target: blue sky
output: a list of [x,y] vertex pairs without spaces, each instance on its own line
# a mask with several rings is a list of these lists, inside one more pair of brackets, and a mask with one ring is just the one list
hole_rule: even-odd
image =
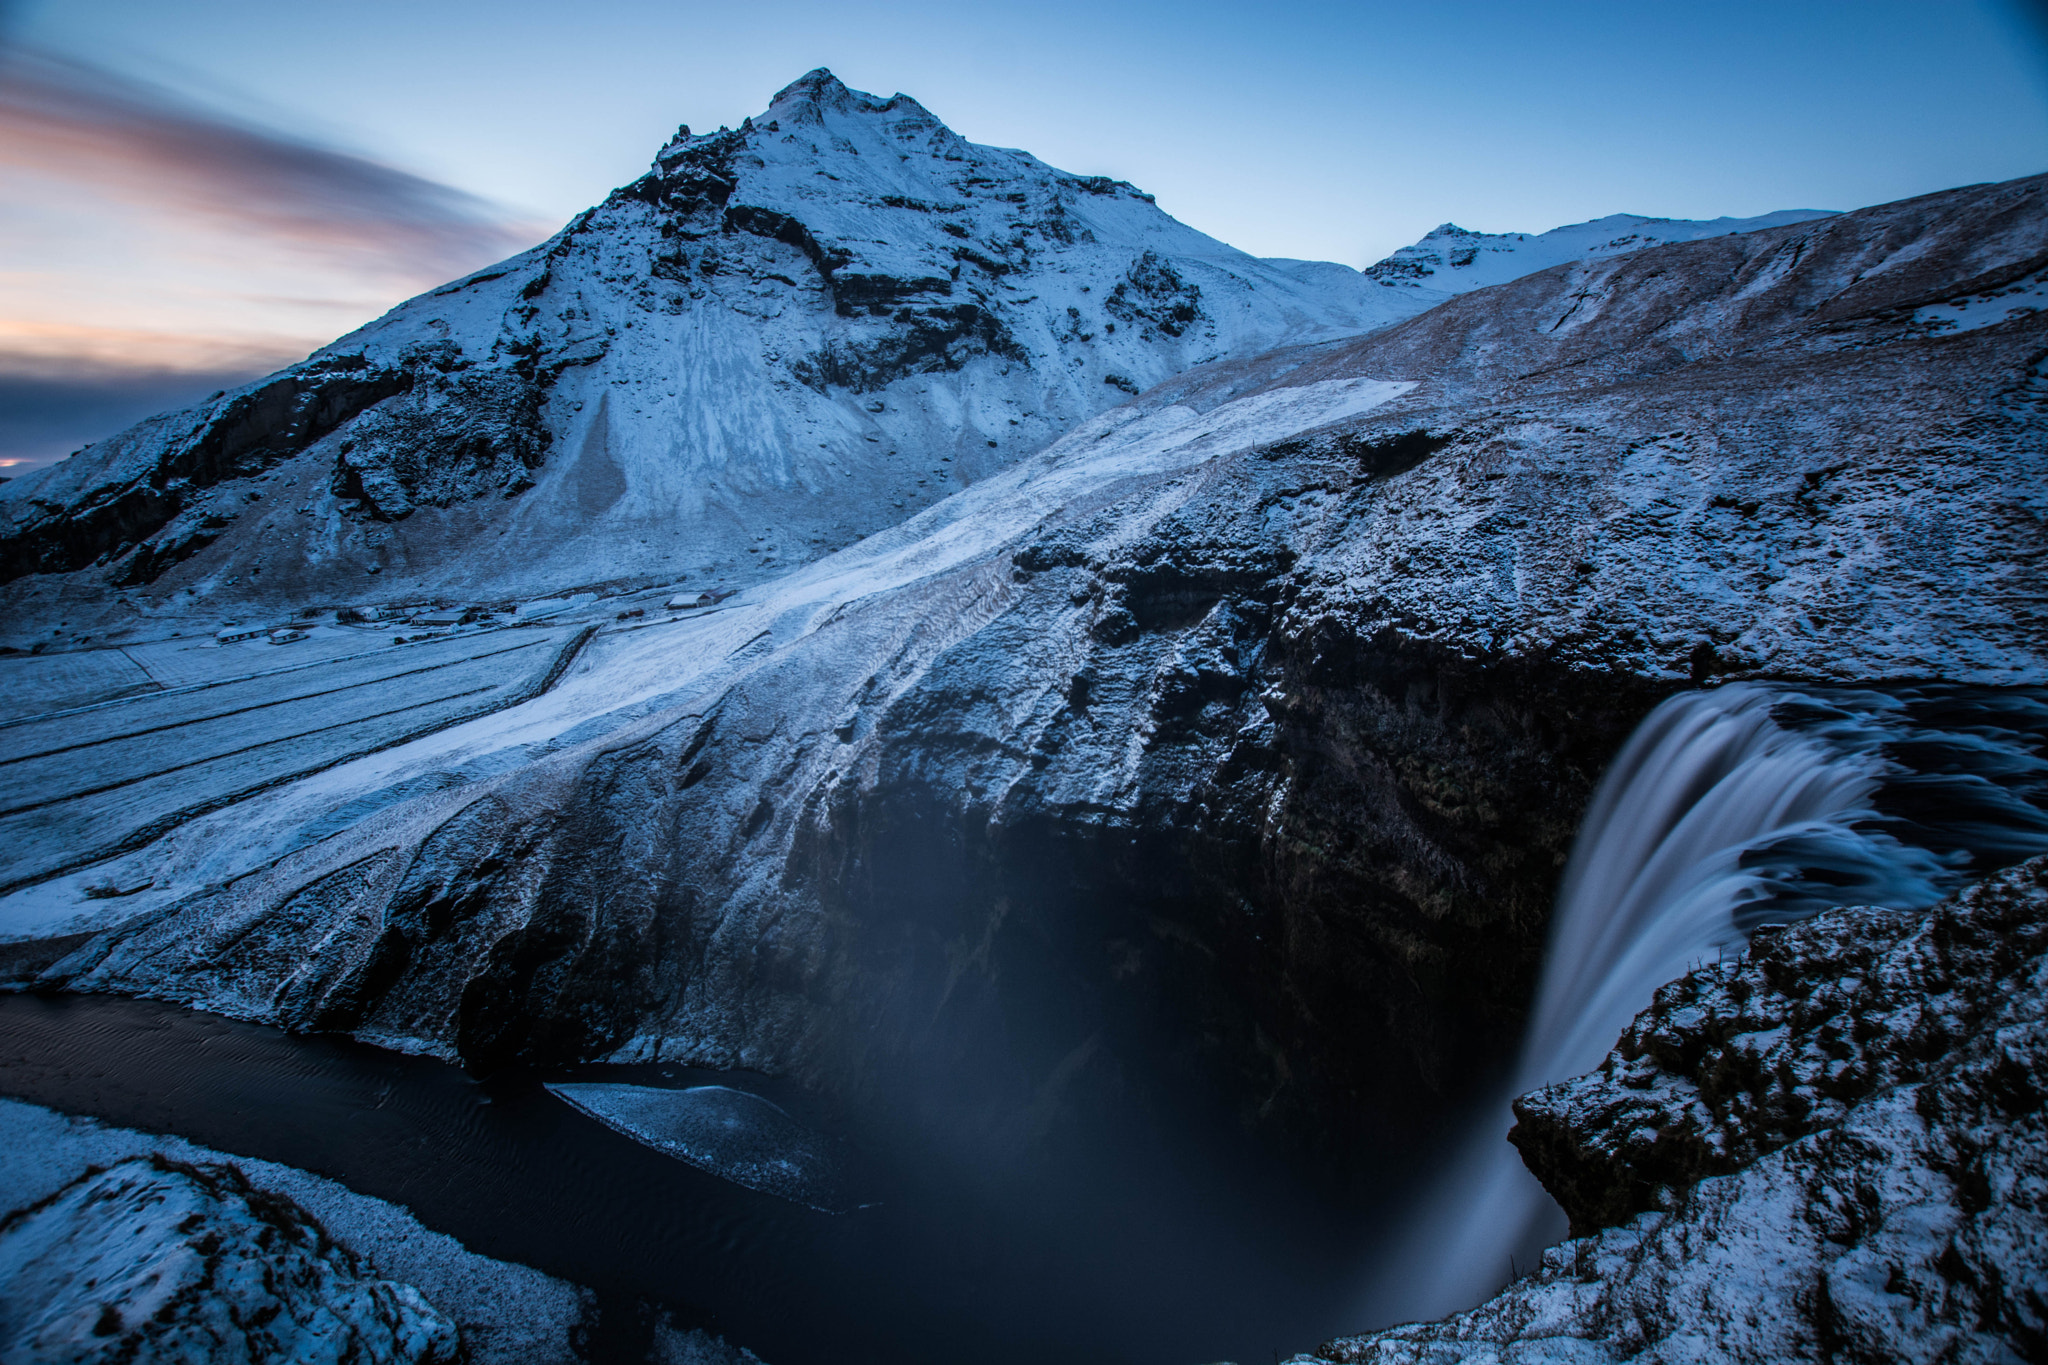
[[0,380],[86,361],[110,384],[127,368],[227,374],[290,358],[440,278],[544,232],[640,172],[674,125],[737,123],[803,70],[827,65],[857,89],[910,93],[970,139],[1024,148],[1065,169],[1132,180],[1182,220],[1255,253],[1369,262],[1447,220],[1484,231],[1537,230],[1618,211],[1685,217],[1744,216],[1789,207],[1846,208],[2048,169],[2048,32],[2018,0],[1782,0],[1772,3],[1072,3],[655,3],[651,0],[355,0],[345,5],[243,0],[21,0],[0,10],[0,53],[90,64],[67,108],[135,79],[149,98],[269,139],[272,168],[303,147],[321,194],[365,193],[354,234],[312,231],[304,206],[235,219],[255,180],[228,164],[247,140],[201,153],[99,128],[89,146],[14,126],[0,227]]

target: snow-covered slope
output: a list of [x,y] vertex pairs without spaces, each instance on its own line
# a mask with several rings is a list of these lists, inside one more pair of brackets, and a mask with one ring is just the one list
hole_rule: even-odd
[[111,581],[143,613],[203,603],[387,600],[410,593],[504,597],[621,578],[736,584],[817,556],[987,476],[1128,396],[1203,361],[1365,331],[1425,307],[1340,266],[1261,262],[1174,221],[1128,183],[1065,174],[1022,152],[969,144],[906,95],[883,100],[850,90],[822,69],[801,78],[740,129],[674,136],[647,173],[538,248],[415,299],[282,374],[185,412],[154,419],[5,490],[0,546],[17,626],[41,604]]
[[1508,282],[1560,264],[1601,260],[1657,245],[1752,232],[1831,216],[1826,210],[1783,210],[1755,217],[1679,220],[1617,214],[1536,234],[1475,232],[1450,223],[1443,224],[1418,241],[1367,267],[1362,274],[1383,288],[1435,303],[1464,292]]

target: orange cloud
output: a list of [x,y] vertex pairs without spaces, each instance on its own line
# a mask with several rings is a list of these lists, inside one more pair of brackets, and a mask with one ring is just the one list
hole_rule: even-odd
[[134,370],[168,374],[263,373],[301,359],[311,348],[298,338],[287,336],[256,339],[195,336],[187,333],[43,322],[0,317],[0,373],[20,378],[69,379],[82,375]]

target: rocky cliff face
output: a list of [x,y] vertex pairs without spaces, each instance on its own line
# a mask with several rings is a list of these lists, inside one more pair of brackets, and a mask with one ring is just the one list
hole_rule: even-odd
[[157,994],[230,1013],[493,1062],[648,1056],[788,1071],[851,1093],[922,1087],[923,1102],[1005,1114],[1028,1110],[1048,1085],[1153,1083],[1118,1059],[1171,1053],[1169,1073],[1221,1084],[1247,1120],[1338,1143],[1433,1106],[1515,1036],[1562,857],[1603,762],[1659,695],[1713,677],[2042,681],[2044,321],[1999,304],[2048,269],[2048,184],[2034,179],[1564,267],[1464,297],[1374,336],[1210,365],[1143,395],[894,529],[690,619],[602,633],[548,696],[193,820],[94,874],[139,895],[95,902],[57,882],[0,900],[0,914],[33,904],[51,985]]
[[2048,1336],[2047,1280],[2048,1160],[2048,860],[2036,860],[1996,876],[1928,913],[1852,907],[1758,938],[1747,957],[1694,973],[1662,990],[1598,1071],[1522,1099],[1514,1139],[1532,1168],[1572,1214],[1575,1238],[1545,1253],[1542,1267],[1482,1306],[1444,1321],[1330,1342],[1297,1362],[1414,1362],[1916,1360],[1992,1361],[2036,1358]]

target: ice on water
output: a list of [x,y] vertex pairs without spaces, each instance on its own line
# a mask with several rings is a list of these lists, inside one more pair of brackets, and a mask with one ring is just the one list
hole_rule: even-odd
[[845,1212],[850,1206],[843,1196],[840,1171],[830,1140],[801,1124],[772,1102],[746,1091],[719,1085],[666,1089],[619,1083],[558,1083],[545,1088],[576,1109],[628,1137],[734,1183],[825,1212]]

